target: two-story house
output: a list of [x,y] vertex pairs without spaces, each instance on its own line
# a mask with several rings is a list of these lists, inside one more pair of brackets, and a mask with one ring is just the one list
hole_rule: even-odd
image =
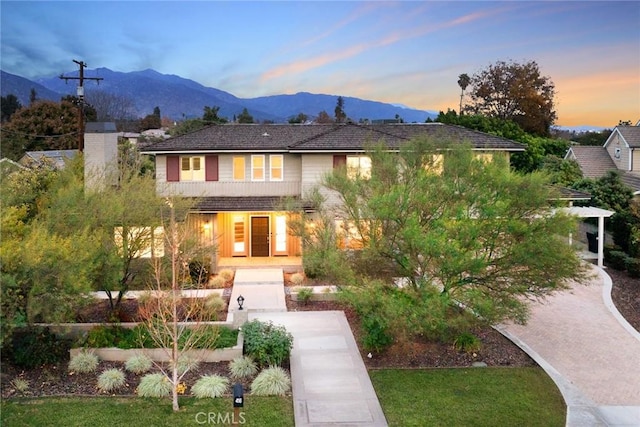
[[618,170],[622,181],[633,190],[635,195],[640,195],[640,120],[635,126],[623,125],[615,127],[611,134],[602,146],[572,146],[568,151],[565,158],[575,160],[581,168],[584,177],[597,179],[605,175],[609,170]]
[[324,175],[335,167],[343,165],[365,171],[371,168],[371,163],[365,152],[366,144],[383,140],[393,150],[413,137],[421,135],[448,141],[465,141],[483,156],[503,155],[508,156],[511,152],[524,151],[524,146],[509,140],[460,127],[437,123],[417,124],[385,124],[363,125],[349,123],[318,125],[257,125],[215,125],[187,134],[155,143],[142,149],[143,153],[155,155],[157,188],[158,195],[163,196],[174,194],[198,198],[199,202],[190,219],[195,228],[201,230],[204,238],[217,246],[217,259],[232,257],[299,257],[302,251],[300,239],[288,233],[287,213],[278,208],[283,197],[303,198],[308,190],[318,185]]

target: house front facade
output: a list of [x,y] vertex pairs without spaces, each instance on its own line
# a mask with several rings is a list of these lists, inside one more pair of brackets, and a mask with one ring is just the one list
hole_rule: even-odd
[[[195,132],[158,142],[142,149],[143,153],[155,155],[157,191],[159,196],[178,195],[197,198],[198,202],[189,220],[193,228],[198,231],[206,242],[216,246],[214,259],[300,257],[303,249],[299,238],[289,233],[288,220],[292,212],[287,212],[283,206],[283,199],[288,198],[303,200],[308,191],[320,184],[324,175],[340,165],[364,173],[370,172],[371,163],[365,152],[367,144],[383,141],[391,149],[397,148],[412,138],[423,135],[438,140],[467,142],[482,156],[505,155],[525,149],[522,145],[506,139],[459,127],[437,123],[417,124],[389,124],[361,125],[349,123],[320,125],[249,124],[245,125],[231,124],[211,126]],[[324,193],[331,202],[331,193]]]

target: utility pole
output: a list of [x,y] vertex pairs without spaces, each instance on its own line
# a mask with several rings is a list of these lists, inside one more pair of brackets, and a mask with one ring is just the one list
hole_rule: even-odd
[[104,78],[94,77],[84,77],[84,69],[88,65],[82,61],[78,61],[74,59],[73,62],[79,65],[79,77],[67,77],[62,74],[58,77],[68,83],[68,80],[78,80],[79,82],[77,89],[77,95],[79,99],[79,103],[78,108],[79,108],[78,123],[79,130],[78,139],[78,150],[83,153],[84,145],[84,80],[91,80],[98,82]]

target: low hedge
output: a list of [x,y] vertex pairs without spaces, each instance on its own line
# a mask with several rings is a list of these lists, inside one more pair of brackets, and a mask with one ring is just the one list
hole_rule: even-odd
[[[102,325],[92,328],[84,341],[79,343],[79,346],[93,348],[107,348],[114,347],[122,349],[145,348],[158,348],[157,344],[152,338],[146,324],[140,324],[131,329],[116,325]],[[237,344],[238,331],[224,326],[211,326],[203,326],[197,333],[205,334],[193,348],[196,349],[212,349],[233,347]],[[180,342],[183,343],[188,339],[193,332],[193,329],[187,329],[181,333]]]
[[634,258],[628,257],[625,263],[625,265],[626,269],[629,276],[633,278],[640,278],[640,258]]

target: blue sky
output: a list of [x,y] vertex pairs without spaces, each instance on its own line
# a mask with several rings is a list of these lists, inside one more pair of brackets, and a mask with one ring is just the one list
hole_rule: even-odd
[[587,125],[612,127],[620,120],[640,120],[640,1],[611,2],[585,1],[437,2],[433,1],[359,2],[334,1],[228,2],[206,1],[14,2],[0,1],[0,58],[3,71],[29,78],[57,75],[77,69],[72,59],[83,60],[92,68],[104,67],[125,72],[151,68],[166,74],[175,74],[244,98],[304,91],[349,96],[433,110],[458,109],[460,89],[456,79],[461,72],[471,75],[499,60],[522,62],[534,60],[556,85],[557,125],[568,126]]

